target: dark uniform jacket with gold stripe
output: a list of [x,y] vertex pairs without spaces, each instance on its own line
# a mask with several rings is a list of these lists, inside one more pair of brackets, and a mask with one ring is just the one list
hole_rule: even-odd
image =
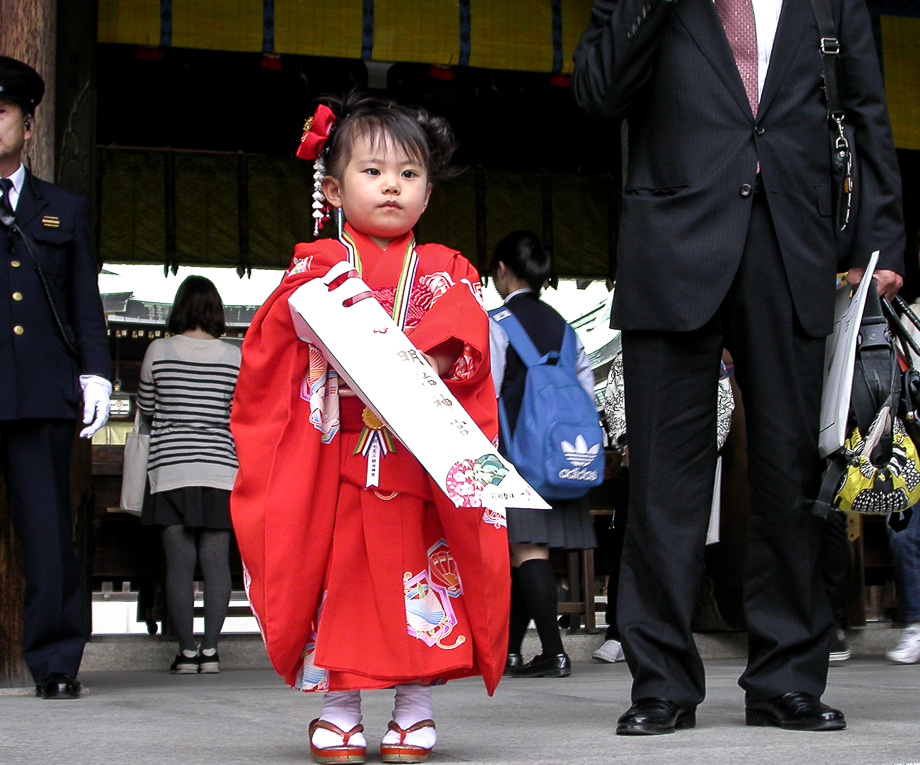
[[30,418],[76,418],[82,403],[79,375],[111,376],[110,357],[104,315],[97,282],[98,265],[92,241],[86,200],[27,173],[15,211],[17,224],[33,241],[62,322],[72,328],[77,354],[69,352],[53,314],[33,260],[21,236],[0,223],[0,421]]

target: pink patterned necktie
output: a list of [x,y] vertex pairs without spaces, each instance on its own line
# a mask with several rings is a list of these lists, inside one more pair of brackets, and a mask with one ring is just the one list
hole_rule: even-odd
[[759,99],[758,94],[758,51],[756,29],[752,0],[715,0],[715,8],[721,20],[746,91],[753,115],[757,116]]

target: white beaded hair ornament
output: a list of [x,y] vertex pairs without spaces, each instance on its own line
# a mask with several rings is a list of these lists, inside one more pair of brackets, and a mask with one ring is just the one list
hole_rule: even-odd
[[318,236],[329,216],[331,208],[322,191],[322,184],[326,171],[323,155],[325,146],[335,122],[335,117],[331,109],[324,105],[319,105],[313,116],[306,120],[300,145],[296,153],[296,157],[314,162],[312,205],[312,216],[314,220],[314,236]]

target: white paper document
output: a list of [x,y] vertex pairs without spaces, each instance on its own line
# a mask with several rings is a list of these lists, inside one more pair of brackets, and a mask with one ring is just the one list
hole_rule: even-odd
[[705,544],[710,545],[720,542],[720,522],[721,500],[722,458],[723,457],[719,456],[716,463],[713,496],[710,515]]
[[550,509],[548,505],[508,461],[503,458],[404,333],[376,301],[365,283],[356,275],[348,275],[353,268],[347,261],[334,265],[325,276],[306,283],[288,299],[297,337],[318,347],[364,404],[379,418],[420,463],[457,507],[482,507],[504,515],[504,507]]
[[854,291],[846,285],[839,288],[836,297],[834,330],[827,340],[825,359],[825,376],[821,407],[819,449],[821,457],[826,457],[843,447],[846,438],[858,334],[868,288],[875,288],[872,278],[880,251],[874,251],[871,257],[864,276]]

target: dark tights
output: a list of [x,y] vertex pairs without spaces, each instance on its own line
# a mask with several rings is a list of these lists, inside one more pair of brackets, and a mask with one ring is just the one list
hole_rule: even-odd
[[168,612],[178,634],[180,650],[194,651],[196,647],[193,630],[194,604],[194,579],[196,564],[200,565],[204,583],[204,622],[205,626],[202,648],[216,648],[218,640],[228,609],[231,592],[231,578],[228,555],[231,532],[226,530],[188,529],[180,525],[172,525],[161,530],[166,562],[166,596]]

